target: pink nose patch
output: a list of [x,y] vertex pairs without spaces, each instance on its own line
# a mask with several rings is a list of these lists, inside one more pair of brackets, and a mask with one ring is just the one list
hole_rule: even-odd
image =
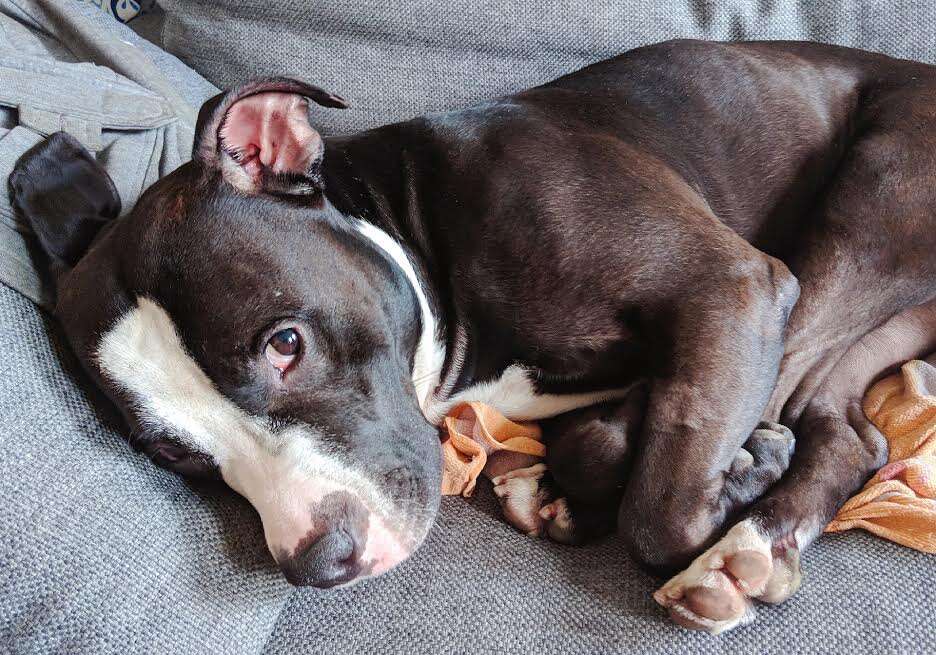
[[410,553],[410,549],[403,545],[397,537],[380,518],[372,515],[368,532],[366,549],[361,558],[370,566],[370,575],[379,575],[394,567],[408,557]]
[[228,111],[219,134],[222,148],[234,158],[251,178],[258,179],[264,167],[277,174],[288,173],[302,174],[307,172],[313,163],[322,155],[323,143],[320,135],[310,125],[308,119],[308,101],[300,95],[282,92],[264,92],[237,101]]

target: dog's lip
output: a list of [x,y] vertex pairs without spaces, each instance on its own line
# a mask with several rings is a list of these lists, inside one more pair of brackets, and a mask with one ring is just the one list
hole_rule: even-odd
[[369,576],[379,575],[389,570],[411,556],[415,549],[410,545],[399,539],[395,531],[391,529],[379,516],[372,515],[368,528],[364,550],[360,557],[363,566],[369,568]]

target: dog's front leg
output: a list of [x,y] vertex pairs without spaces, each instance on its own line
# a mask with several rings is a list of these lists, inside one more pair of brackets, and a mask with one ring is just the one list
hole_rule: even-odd
[[[780,475],[744,475],[756,463],[758,452],[742,451],[749,439],[757,441],[757,447],[769,452],[769,440],[756,440],[758,423],[774,385],[783,349],[783,330],[799,292],[796,281],[783,264],[739,242],[732,259],[694,275],[669,322],[668,357],[651,384],[647,414],[619,513],[619,530],[636,558],[647,568],[666,572],[686,564],[717,537],[726,520],[765,491]],[[776,432],[788,462],[789,434],[778,426],[769,426],[766,432]]]

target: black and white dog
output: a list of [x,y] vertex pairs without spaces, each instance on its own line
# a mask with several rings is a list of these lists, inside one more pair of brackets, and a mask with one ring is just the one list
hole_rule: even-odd
[[[514,419],[543,419],[556,438],[550,461],[572,517],[613,507],[620,533],[641,563],[658,570],[685,569],[655,594],[677,622],[718,632],[750,618],[753,600],[782,601],[799,585],[798,554],[886,456],[886,444],[857,408],[867,384],[894,364],[936,348],[936,68],[847,49],[800,43],[715,44],[685,41],[637,49],[536,88],[465,110],[423,117],[349,136],[322,139],[308,115],[345,106],[342,98],[289,78],[254,81],[211,100],[200,114],[193,160],[153,186],[126,217],[107,174],[70,137],[57,133],[25,155],[9,181],[16,205],[32,225],[57,274],[57,315],[84,366],[126,415],[134,443],[158,463],[186,474],[217,474],[257,507],[272,555],[293,583],[331,587],[381,573],[409,556],[425,537],[439,504],[440,452],[435,423],[461,401],[482,400]],[[520,478],[540,485],[541,467],[497,480],[502,496]]]

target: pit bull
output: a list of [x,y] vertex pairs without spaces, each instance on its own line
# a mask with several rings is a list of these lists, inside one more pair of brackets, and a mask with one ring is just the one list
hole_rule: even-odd
[[[858,408],[867,385],[896,364],[936,348],[936,67],[843,48],[809,43],[714,43],[679,41],[640,48],[515,95],[345,136],[324,137],[314,128],[315,115],[347,106],[337,95],[293,79],[255,80],[208,101],[199,114],[192,161],[153,185],[124,217],[112,181],[88,153],[60,132],[24,155],[9,181],[15,205],[32,227],[57,279],[57,316],[85,369],[125,414],[132,444],[161,465],[187,475],[218,476],[257,508],[272,555],[291,583],[329,588],[388,571],[418,548],[438,511],[441,463],[436,424],[453,408],[469,400],[487,402],[514,420],[542,420],[552,439],[548,463],[495,477],[497,494],[533,532],[591,534],[613,522],[635,558],[650,570],[676,574],[654,596],[682,626],[719,632],[751,620],[755,602],[782,602],[800,585],[799,556],[843,503],[887,457],[886,442]],[[558,491],[546,492],[547,467]]]

